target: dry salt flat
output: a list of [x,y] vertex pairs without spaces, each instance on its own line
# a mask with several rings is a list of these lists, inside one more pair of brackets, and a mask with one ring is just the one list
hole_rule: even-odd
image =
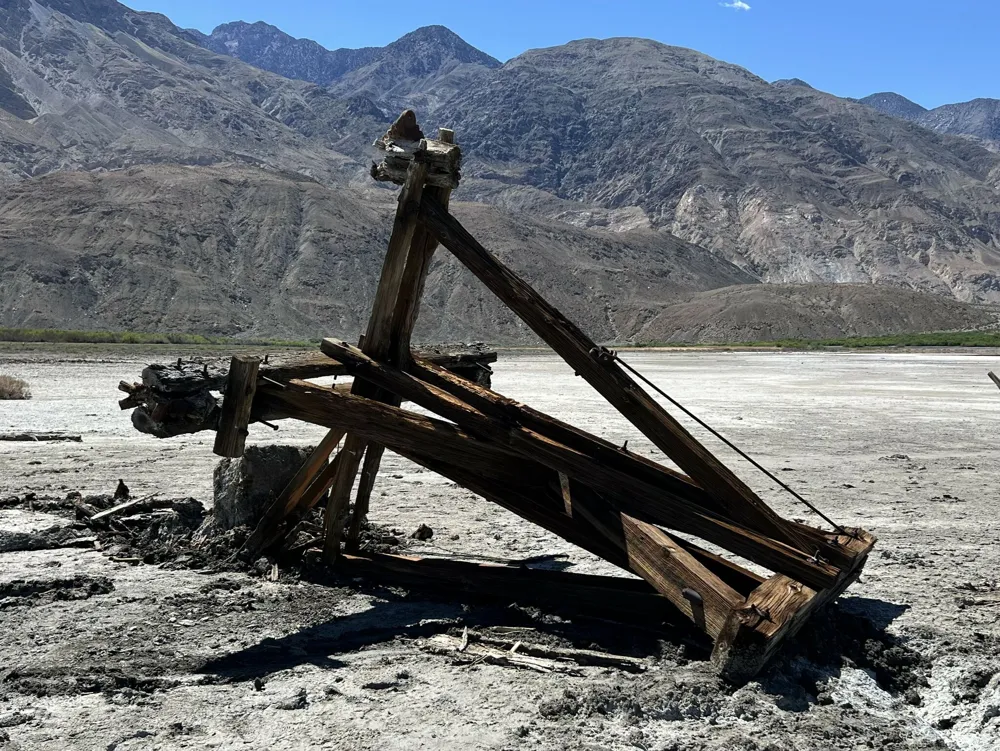
[[[1000,560],[1000,392],[985,376],[1000,367],[1000,357],[961,353],[636,352],[622,356],[840,522],[864,526],[880,538],[864,575],[828,617],[817,619],[767,674],[739,690],[720,683],[707,668],[702,653],[670,635],[633,634],[617,626],[587,630],[542,615],[435,600],[349,581],[336,586],[119,563],[93,549],[8,550],[0,555],[0,749],[81,749],[508,749],[992,749],[1000,745]],[[146,361],[167,358],[124,347],[94,349],[0,350],[0,371],[30,381],[35,397],[29,402],[0,402],[0,431],[64,431],[81,435],[82,443],[0,443],[0,499],[34,492],[39,499],[112,491],[120,477],[138,494],[190,495],[210,505],[214,463],[209,435],[161,441],[137,434],[117,406],[117,381],[135,379]],[[372,520],[407,532],[424,522],[436,531],[431,541],[412,544],[415,552],[506,558],[562,553],[574,571],[604,570],[597,561],[419,467],[390,456],[373,497]],[[544,674],[491,665],[461,665],[419,647],[436,626],[502,630],[526,641],[594,646],[642,657],[649,668],[640,674],[587,666],[576,675]],[[555,357],[535,352],[501,353],[494,380],[495,389],[651,456],[656,451]],[[66,519],[19,502],[0,508],[0,539],[66,524]],[[807,510],[706,437],[783,515],[814,521]],[[250,442],[316,443],[323,430],[285,422],[278,433],[254,426]]]

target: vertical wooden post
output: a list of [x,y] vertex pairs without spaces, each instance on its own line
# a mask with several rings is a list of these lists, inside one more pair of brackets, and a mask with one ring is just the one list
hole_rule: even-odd
[[235,355],[231,360],[219,423],[213,450],[218,455],[225,457],[238,457],[243,456],[252,403],[256,388],[259,358],[243,355]]
[[[408,256],[417,224],[416,220],[427,177],[427,165],[419,159],[420,152],[427,149],[422,141],[409,167],[406,179],[400,193],[391,236],[363,345],[366,351],[378,352],[382,357],[386,356],[392,339],[392,327],[396,304],[402,284]],[[326,511],[324,557],[332,563],[338,557],[342,528],[341,517],[346,509],[366,444],[365,440],[349,435],[344,448],[345,459],[340,462]],[[380,396],[378,388],[357,379],[352,386],[352,393],[372,398]],[[356,541],[357,537],[352,523],[352,539]],[[360,520],[357,525],[360,532]]]
[[340,553],[340,544],[342,529],[342,515],[346,509],[366,444],[365,439],[350,433],[346,439],[344,447],[338,456],[338,460],[324,519],[324,559],[331,563],[335,562]]
[[[363,352],[377,359],[381,355],[385,361],[398,367],[405,367],[411,359],[410,353],[412,332],[416,322],[431,260],[439,243],[435,235],[418,224],[414,231],[391,317],[387,349],[380,352],[373,346],[368,346],[367,336],[361,346]],[[362,525],[369,511],[371,494],[384,450],[383,445],[371,443],[366,447],[364,467],[356,498],[354,510],[346,541],[346,549],[352,552],[357,550]],[[448,207],[452,189],[428,186],[423,195],[436,200],[441,206]],[[454,130],[439,128],[439,141],[454,145]],[[394,394],[385,400],[396,406],[401,403]]]

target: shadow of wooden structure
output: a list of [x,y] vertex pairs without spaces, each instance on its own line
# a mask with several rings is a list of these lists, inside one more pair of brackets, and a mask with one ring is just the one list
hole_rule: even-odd
[[[584,613],[592,602],[614,603],[622,617],[678,612],[714,639],[713,662],[724,677],[739,683],[757,674],[784,641],[820,607],[839,595],[858,577],[875,540],[861,528],[827,532],[782,518],[637,384],[609,350],[599,346],[477,241],[448,211],[450,193],[459,184],[461,154],[451,131],[442,128],[437,139],[425,138],[409,110],[375,144],[384,158],[372,167],[372,177],[402,185],[369,325],[358,347],[329,338],[320,347],[330,366],[355,376],[350,386],[324,387],[309,382],[307,373],[261,371],[257,360],[234,356],[225,384],[225,399],[206,424],[217,428],[216,454],[240,456],[249,423],[256,419],[298,419],[330,428],[328,433],[254,530],[244,550],[253,555],[280,540],[290,524],[327,493],[324,556],[329,563],[362,576],[469,591],[486,591],[510,600],[575,602]],[[675,471],[508,398],[411,351],[411,337],[432,256],[439,244],[450,252],[582,377],[682,470]],[[359,535],[385,448],[436,472],[490,501],[639,577],[608,577],[392,555],[362,555],[358,549]],[[767,579],[690,540],[705,541],[773,572]],[[402,408],[406,400],[437,416],[431,417]],[[360,471],[352,514],[349,499]]]

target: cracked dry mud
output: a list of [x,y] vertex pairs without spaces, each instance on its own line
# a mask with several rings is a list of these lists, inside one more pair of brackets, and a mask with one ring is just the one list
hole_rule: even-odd
[[[1000,475],[1000,393],[984,374],[1000,368],[1000,357],[992,354],[637,352],[624,357],[834,517],[869,529],[880,538],[863,577],[834,608],[816,617],[765,675],[738,690],[718,682],[705,663],[708,645],[683,627],[657,632],[604,623],[572,622],[530,609],[452,602],[360,581],[317,581],[284,573],[274,582],[252,570],[223,572],[118,562],[86,541],[72,548],[71,520],[57,502],[71,492],[108,494],[123,477],[134,494],[211,501],[213,457],[208,434],[161,442],[135,433],[116,403],[115,385],[158,357],[145,350],[106,348],[0,350],[0,369],[32,382],[33,401],[0,403],[0,430],[67,430],[84,436],[82,444],[5,444],[0,450],[0,732],[2,749],[546,749],[956,749],[985,751],[1000,745],[1000,560],[1000,523],[995,512]],[[390,455],[373,496],[372,520],[405,538],[422,523],[435,530],[427,541],[407,540],[412,552],[514,558],[561,553],[574,571],[608,571],[604,564],[430,473]],[[652,456],[655,450],[552,355],[505,352],[496,367],[496,389]],[[644,674],[584,666],[580,675],[544,674],[486,664],[464,665],[420,649],[421,640],[437,633],[460,633],[464,627],[526,642],[600,649],[645,659]],[[253,427],[250,441],[312,445],[323,431],[286,422],[278,433]],[[808,514],[719,450],[783,515],[808,520]]]

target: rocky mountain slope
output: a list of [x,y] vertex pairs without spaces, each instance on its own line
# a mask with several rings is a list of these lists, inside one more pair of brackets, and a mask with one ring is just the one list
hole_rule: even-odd
[[641,211],[648,223],[712,250],[767,282],[872,282],[952,295],[965,300],[1000,300],[1000,158],[975,145],[881,115],[867,107],[802,86],[773,86],[742,69],[687,50],[638,39],[582,40],[556,48],[528,51],[491,73],[485,84],[454,97],[446,106],[472,157],[466,184],[481,199],[508,201],[511,194],[540,189],[556,197],[617,210]]
[[941,133],[970,136],[995,145],[1000,145],[1000,99],[979,98],[964,102],[945,105],[929,110],[891,91],[867,96],[859,101],[883,113],[909,120]]
[[[389,196],[360,196],[354,191],[240,166],[191,167],[159,165],[103,173],[61,172],[0,190],[0,326],[63,327],[69,320],[81,327],[189,331],[291,337],[335,335],[354,340],[366,324],[395,207]],[[553,221],[510,216],[486,205],[459,203],[454,212],[484,244],[535,283],[540,291],[596,338],[621,341],[640,329],[664,305],[702,290],[755,281],[725,261],[665,234],[647,231],[613,234],[570,227]],[[530,333],[443,250],[432,267],[418,335],[428,341],[480,338],[511,342],[531,340]]]
[[[875,282],[946,294],[967,300],[1000,300],[997,209],[1000,159],[974,146],[902,126],[850,101],[819,92],[797,78],[767,83],[744,70],[691,51],[639,39],[582,40],[556,48],[529,51],[497,69],[479,66],[459,88],[440,86],[427,97],[427,83],[397,71],[372,85],[353,72],[332,87],[339,95],[362,88],[385,112],[412,101],[459,129],[469,154],[466,187],[478,199],[567,221],[616,228],[643,226],[668,229],[727,258],[767,282]],[[907,108],[907,100],[885,96],[887,107]]]
[[274,26],[260,22],[252,24],[235,22],[218,26],[209,36],[193,32],[203,46],[218,53],[233,56],[256,67],[288,77],[331,87],[332,92],[345,97],[362,95],[380,99],[391,111],[412,106],[426,109],[437,105],[473,82],[485,71],[500,67],[501,62],[470,45],[444,26],[424,26],[383,47],[329,50],[310,40],[293,38]]
[[[383,250],[392,196],[367,178],[368,146],[403,105],[417,104],[423,126],[454,126],[467,156],[458,200],[492,203],[461,208],[472,224],[599,338],[628,339],[645,330],[664,305],[715,288],[744,283],[876,283],[972,301],[1000,300],[1000,157],[964,140],[940,135],[790,80],[772,86],[742,69],[693,52],[639,39],[587,40],[524,54],[501,66],[442,27],[422,28],[384,48],[330,52],[257,24],[230,24],[207,36],[178,28],[162,15],[133,11],[111,0],[0,0],[0,230],[4,239],[3,321],[17,325],[104,326],[304,335],[359,327]],[[443,260],[428,288],[430,303],[421,323],[429,338],[493,337],[517,340],[525,333]],[[320,287],[320,267],[349,274],[334,291]],[[920,326],[945,329],[956,318],[933,305],[942,315]]]

